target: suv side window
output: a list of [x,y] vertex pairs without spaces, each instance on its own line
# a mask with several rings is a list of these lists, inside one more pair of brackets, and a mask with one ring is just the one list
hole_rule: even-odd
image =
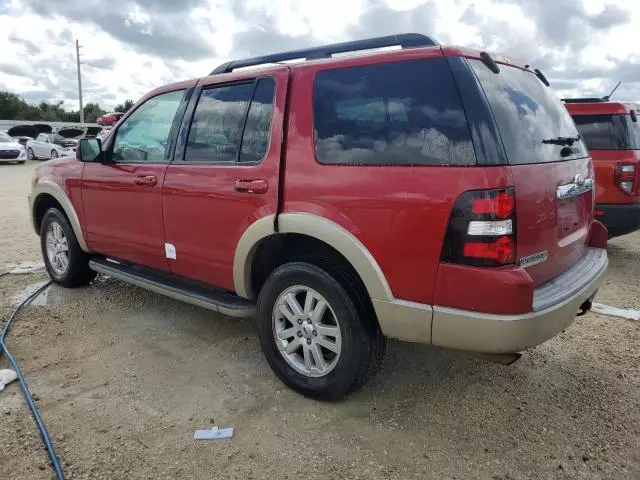
[[468,122],[450,69],[445,58],[438,58],[334,69],[319,72],[315,78],[313,106],[316,155],[319,162],[327,164],[368,165],[472,165],[476,163]]
[[273,78],[264,78],[259,80],[254,92],[248,112],[243,135],[241,150],[238,161],[242,163],[255,163],[260,162],[267,152],[270,138],[275,88],[275,82]]
[[184,90],[179,90],[158,95],[149,99],[132,113],[118,129],[115,136],[112,157],[113,162],[128,163],[160,163],[169,162],[166,158],[166,150],[168,146],[168,139],[175,115],[184,95]]
[[194,114],[189,133],[185,157],[186,162],[219,162],[232,163],[236,161],[242,133],[242,128],[247,108],[254,86],[253,82],[210,88],[202,91]]

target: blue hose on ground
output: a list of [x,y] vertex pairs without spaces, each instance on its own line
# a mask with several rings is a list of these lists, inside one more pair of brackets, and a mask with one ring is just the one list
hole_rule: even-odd
[[[52,283],[49,281],[19,303],[8,319],[0,335],[0,356],[4,353],[16,372],[20,385],[28,405],[34,417],[51,461],[52,466],[56,474],[58,480],[64,480],[64,474],[59,460],[56,454],[50,437],[47,429],[40,416],[39,411],[34,401],[23,376],[14,357],[7,348],[5,343],[5,339],[8,333],[12,322],[17,313],[25,306],[27,305],[48,287]],[[0,274],[0,277],[8,273]]]

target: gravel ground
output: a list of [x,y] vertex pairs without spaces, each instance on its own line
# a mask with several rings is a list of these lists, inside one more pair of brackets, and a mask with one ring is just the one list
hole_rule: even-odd
[[[469,479],[640,478],[640,323],[591,313],[582,317],[558,337],[527,353],[511,367],[491,364],[422,345],[391,342],[381,372],[365,388],[340,403],[327,404],[308,400],[287,389],[274,377],[262,357],[253,322],[222,317],[112,280],[99,279],[88,287],[69,291],[56,286],[18,316],[8,342],[24,371],[69,478],[259,478],[298,479],[446,478]],[[36,428],[15,381],[0,393],[0,478],[23,479],[53,478]],[[34,161],[22,166],[0,166],[0,222],[5,228],[0,250],[0,267],[20,261],[39,260],[38,240],[29,224],[25,198]],[[611,241],[608,277],[596,300],[614,306],[640,309],[640,233]],[[0,278],[0,313],[4,319],[21,294],[48,278],[41,272]],[[236,427],[233,441],[193,441],[194,429],[215,425]]]

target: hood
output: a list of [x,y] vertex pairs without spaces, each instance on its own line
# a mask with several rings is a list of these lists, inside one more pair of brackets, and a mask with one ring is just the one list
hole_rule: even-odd
[[18,143],[12,142],[0,142],[0,150],[4,151],[9,150],[24,150],[23,146]]
[[98,135],[102,130],[102,127],[89,126],[88,128],[87,126],[85,137],[94,137]]
[[58,130],[57,134],[65,138],[73,138],[78,137],[84,134],[85,133],[85,129],[84,128],[76,127],[64,127],[59,130]]
[[25,136],[34,139],[39,133],[38,129],[32,125],[20,125],[10,128],[7,132],[7,134],[13,137]]
[[46,124],[35,124],[32,126],[38,130],[38,133],[52,133],[52,128],[50,125]]

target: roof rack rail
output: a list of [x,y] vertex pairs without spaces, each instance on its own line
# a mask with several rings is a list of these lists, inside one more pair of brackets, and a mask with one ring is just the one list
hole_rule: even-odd
[[586,97],[582,98],[565,98],[561,99],[563,102],[568,103],[595,103],[606,102],[607,100],[603,98],[593,97]]
[[404,48],[412,48],[434,46],[440,45],[435,40],[425,35],[414,33],[402,34],[338,43],[305,49],[301,49],[238,60],[233,60],[222,64],[212,71],[210,75],[229,73],[235,69],[270,63],[275,63],[298,59],[310,60],[314,59],[329,58],[333,54],[396,46]]

